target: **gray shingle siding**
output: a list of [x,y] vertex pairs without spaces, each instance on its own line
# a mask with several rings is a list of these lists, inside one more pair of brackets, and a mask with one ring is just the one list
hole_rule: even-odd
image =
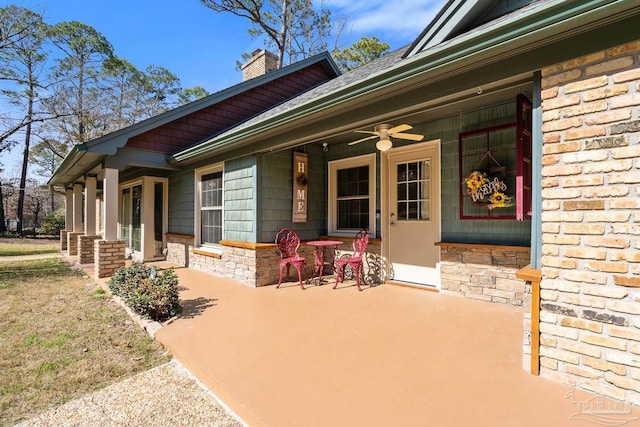
[[237,241],[250,242],[256,242],[255,228],[257,197],[257,172],[257,156],[249,156],[243,158],[226,161],[224,168],[224,220],[223,233],[224,239]]
[[523,246],[529,246],[530,240],[530,221],[502,220],[459,220],[459,200],[460,184],[458,168],[458,151],[459,141],[458,136],[460,132],[478,129],[515,121],[515,102],[504,105],[501,105],[472,112],[463,113],[458,116],[446,118],[420,126],[415,126],[416,130],[425,134],[425,140],[441,138],[441,224],[442,241],[450,242],[477,243]]
[[265,154],[262,159],[260,195],[261,204],[260,215],[260,227],[259,242],[273,242],[276,234],[280,229],[287,227],[296,230],[303,240],[317,239],[320,234],[326,234],[327,189],[326,172],[326,157],[322,148],[313,144],[305,146],[309,162],[308,180],[307,221],[303,223],[292,223],[293,195],[293,150]]
[[194,171],[192,170],[173,175],[169,177],[168,221],[168,232],[171,233],[192,235],[194,231]]

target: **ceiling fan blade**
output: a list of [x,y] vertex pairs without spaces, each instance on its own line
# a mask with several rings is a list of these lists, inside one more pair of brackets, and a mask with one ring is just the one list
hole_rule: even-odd
[[348,145],[354,145],[364,141],[377,138],[377,135],[375,135],[367,137],[348,143]]
[[359,130],[357,130],[353,132],[359,133],[363,133],[375,135],[379,135],[379,132],[373,131]]
[[422,135],[417,134],[401,133],[397,133],[392,135],[395,138],[410,140],[415,141],[420,141],[425,137]]
[[407,124],[403,124],[394,127],[390,129],[388,129],[388,133],[391,134],[397,133],[400,132],[404,132],[404,131],[412,129],[412,126],[411,126]]

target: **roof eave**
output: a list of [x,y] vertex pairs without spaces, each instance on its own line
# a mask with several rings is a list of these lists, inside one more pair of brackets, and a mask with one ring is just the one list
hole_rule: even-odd
[[310,115],[334,108],[344,108],[350,103],[362,102],[362,98],[382,89],[405,82],[423,79],[426,74],[435,79],[462,68],[478,67],[491,61],[503,60],[525,49],[530,49],[593,27],[606,24],[602,11],[606,9],[609,13],[605,15],[613,19],[640,14],[640,5],[623,0],[611,2],[607,0],[575,1],[558,0],[531,10],[510,21],[504,21],[479,31],[461,36],[450,42],[444,43],[418,55],[408,58],[392,67],[362,80],[343,87],[322,97],[235,132],[233,130],[173,155],[170,160],[177,163],[195,161],[206,156],[258,137],[265,131],[288,124]]
[[50,179],[48,180],[47,185],[66,185],[68,182],[61,182],[60,179],[69,169],[72,165],[78,162],[84,155],[87,151],[86,144],[77,144],[72,147],[68,154],[67,154]]
[[330,76],[335,77],[342,74],[328,52],[323,52],[290,65],[235,85],[198,100],[150,118],[125,128],[117,130],[111,133],[95,139],[86,143],[74,146],[48,182],[51,185],[65,185],[62,179],[84,155],[83,153],[88,151],[105,155],[114,155],[118,149],[124,147],[130,138],[151,130],[209,106],[214,105],[236,95],[260,86],[287,75],[301,70],[313,64],[320,64]]

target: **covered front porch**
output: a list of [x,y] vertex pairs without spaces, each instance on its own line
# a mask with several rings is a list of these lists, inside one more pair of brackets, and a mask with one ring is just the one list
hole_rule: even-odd
[[[293,281],[280,288],[240,286],[235,282],[186,268],[179,268],[182,312],[179,318],[156,333],[156,337],[186,366],[227,405],[251,426],[331,426],[335,425],[366,426],[414,425],[427,426],[533,426],[548,425],[593,426],[593,421],[579,412],[578,404],[595,397],[572,387],[529,374],[522,369],[522,333],[523,312],[521,308],[472,300],[449,294],[393,285],[381,285],[358,292],[350,283],[335,290],[329,285],[310,287],[303,292]],[[632,407],[633,413],[614,415],[626,419],[638,416],[638,408]]]

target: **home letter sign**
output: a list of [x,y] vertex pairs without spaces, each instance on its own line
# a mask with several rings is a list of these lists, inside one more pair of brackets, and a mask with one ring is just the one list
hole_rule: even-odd
[[297,223],[306,222],[307,216],[307,187],[308,165],[308,154],[295,152],[294,154],[293,171],[293,215],[292,222]]

